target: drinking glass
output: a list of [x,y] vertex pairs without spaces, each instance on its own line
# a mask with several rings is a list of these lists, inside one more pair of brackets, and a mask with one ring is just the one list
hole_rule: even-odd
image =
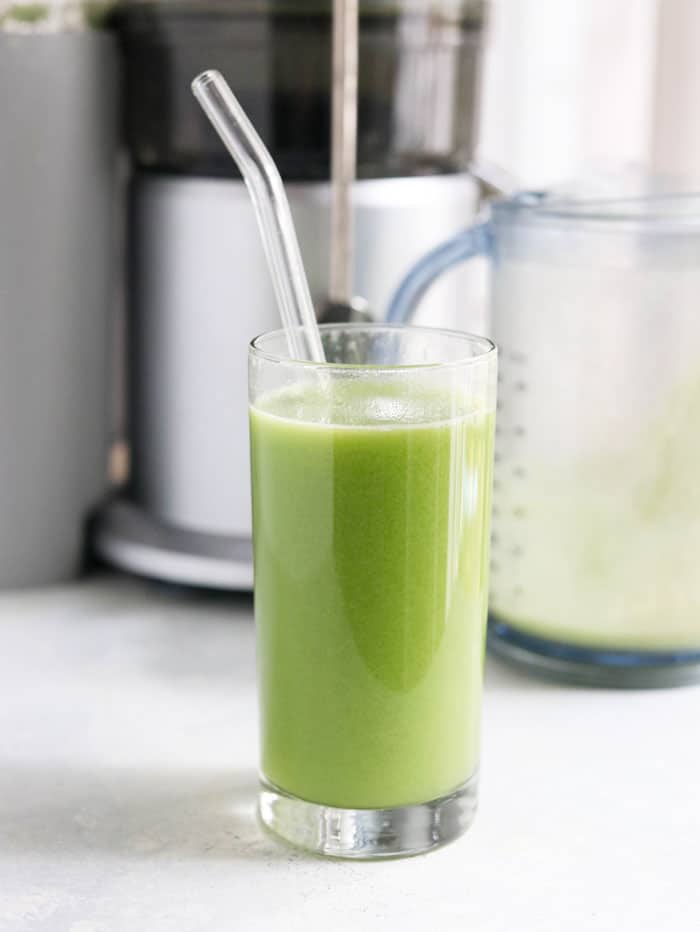
[[475,812],[487,595],[497,351],[489,340],[456,332],[416,327],[342,324],[321,327],[326,364],[291,360],[284,331],[265,334],[250,344],[249,369],[256,613],[262,746],[260,811],[263,823],[290,842],[322,854],[368,858],[414,854],[452,840],[468,827]]

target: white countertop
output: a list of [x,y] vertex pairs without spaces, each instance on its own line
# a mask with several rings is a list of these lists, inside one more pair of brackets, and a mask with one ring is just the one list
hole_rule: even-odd
[[0,594],[0,930],[68,932],[214,932],[388,930],[508,932],[627,932],[697,932],[700,924],[700,689],[639,692],[589,691],[541,683],[490,660],[487,671],[480,812],[471,831],[457,843],[423,857],[378,863],[326,861],[296,852],[262,833],[255,820],[256,711],[251,600],[207,596],[104,576],[79,584],[39,591]]

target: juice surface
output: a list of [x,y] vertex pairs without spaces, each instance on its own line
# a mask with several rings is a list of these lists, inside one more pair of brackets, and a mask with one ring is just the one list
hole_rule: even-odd
[[271,783],[303,799],[346,808],[380,808],[420,803],[448,794],[477,771],[486,606],[493,416],[464,402],[460,411],[448,397],[417,393],[408,385],[370,386],[351,382],[334,384],[332,395],[292,388],[262,397],[250,411],[254,526],[256,614],[262,726],[262,772]]

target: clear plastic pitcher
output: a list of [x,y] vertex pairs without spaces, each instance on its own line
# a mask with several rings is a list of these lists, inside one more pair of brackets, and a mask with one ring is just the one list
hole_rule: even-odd
[[390,320],[408,320],[425,288],[443,270],[477,253],[491,255],[491,334],[501,350],[494,497],[489,643],[499,652],[572,680],[620,685],[668,685],[700,678],[700,231],[700,194],[609,200],[578,200],[528,193],[492,206],[488,219],[428,255],[405,280],[389,309]]

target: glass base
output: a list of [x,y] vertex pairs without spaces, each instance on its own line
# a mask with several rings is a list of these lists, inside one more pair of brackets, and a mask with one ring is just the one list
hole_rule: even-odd
[[264,825],[287,842],[314,853],[341,858],[374,859],[416,855],[453,841],[467,830],[475,817],[477,798],[477,774],[449,795],[422,804],[386,809],[344,809],[312,803],[293,796],[262,779],[259,800],[259,814]]
[[493,653],[551,679],[581,685],[616,688],[658,688],[680,686],[700,682],[700,651],[640,651],[576,646],[526,634],[492,617],[489,620],[488,645]]

